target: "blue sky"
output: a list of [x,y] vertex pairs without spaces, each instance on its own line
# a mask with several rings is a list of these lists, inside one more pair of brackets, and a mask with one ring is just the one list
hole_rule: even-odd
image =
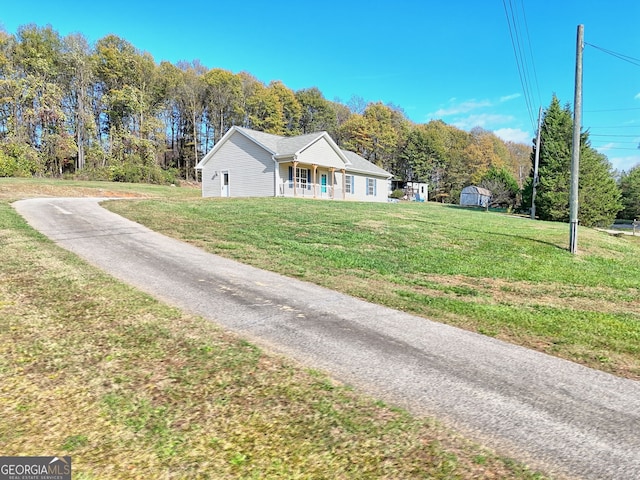
[[[636,0],[383,0],[329,0],[314,2],[275,0],[234,2],[216,0],[84,2],[68,0],[34,0],[23,2],[0,0],[0,24],[8,33],[16,33],[18,27],[30,23],[50,25],[62,35],[81,31],[91,43],[112,32],[161,61],[198,60],[208,68],[224,68],[235,72],[248,71],[265,83],[278,79],[294,90],[317,86],[328,99],[348,102],[352,96],[399,105],[410,119],[420,124],[436,118],[466,130],[478,126],[495,132],[504,139],[529,143],[534,134],[538,106],[547,107],[554,92],[563,104],[573,102],[577,24],[585,24],[584,77],[583,127],[590,129],[592,144],[607,156],[616,169],[628,169],[640,162],[640,60],[631,63],[605,53],[591,45],[640,59],[640,2]],[[512,6],[517,16],[517,33],[526,63],[526,89],[522,86],[504,6]]]

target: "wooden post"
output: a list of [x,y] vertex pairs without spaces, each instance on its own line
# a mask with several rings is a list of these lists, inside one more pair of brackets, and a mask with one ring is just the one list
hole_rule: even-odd
[[582,66],[584,29],[584,25],[579,25],[577,31],[576,62],[573,131],[571,169],[570,208],[570,236],[569,243],[571,253],[576,255],[578,246],[577,236],[578,230],[578,204],[579,182],[579,168],[581,136],[582,93],[582,79],[583,75]]
[[315,200],[316,196],[316,189],[317,169],[317,165],[315,164],[312,165],[313,179],[312,177],[313,185],[313,197]]
[[331,191],[331,198],[334,199],[335,199],[335,191],[334,187],[335,183],[335,169],[333,166],[331,169],[331,187],[330,185]]
[[538,126],[536,140],[536,149],[534,163],[534,173],[532,185],[532,202],[530,214],[531,219],[535,221],[536,213],[536,208],[535,204],[536,194],[536,189],[539,181],[538,176],[540,151],[541,133],[542,107],[539,108]]

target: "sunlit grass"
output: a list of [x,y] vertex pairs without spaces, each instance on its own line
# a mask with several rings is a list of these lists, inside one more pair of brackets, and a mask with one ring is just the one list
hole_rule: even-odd
[[213,253],[312,282],[371,301],[490,335],[627,377],[640,378],[640,245],[631,237],[613,237],[593,229],[579,229],[579,256],[568,253],[568,225],[533,221],[523,218],[435,204],[374,204],[269,198],[265,199],[239,199],[145,200],[107,203],[106,207],[163,233],[191,242]]
[[[186,315],[114,280],[65,251],[28,227],[6,201],[0,201],[0,443],[3,455],[72,455],[75,479],[176,478],[327,478],[338,479],[391,478],[513,478],[524,479],[543,478],[521,466],[478,446],[429,419],[419,419],[339,385],[320,372],[305,370],[285,359],[265,353],[252,344],[201,319]],[[122,192],[135,192],[137,188],[127,185]]]

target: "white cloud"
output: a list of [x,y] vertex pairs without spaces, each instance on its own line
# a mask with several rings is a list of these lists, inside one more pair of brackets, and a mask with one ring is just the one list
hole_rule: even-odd
[[456,99],[452,98],[448,103],[453,104],[448,107],[442,108],[433,113],[430,113],[431,118],[439,118],[467,113],[477,109],[492,106],[491,102],[487,100],[478,101],[474,99],[455,104]]
[[604,153],[611,150],[616,148],[616,144],[614,143],[607,143],[607,144],[600,146],[594,148],[601,153]]
[[516,143],[520,143],[529,145],[532,139],[532,135],[528,132],[519,129],[507,128],[502,128],[500,129],[494,130],[494,134],[503,140],[512,142]]
[[473,114],[475,115],[470,115],[465,118],[458,119],[451,124],[460,129],[468,130],[475,127],[488,128],[498,125],[513,122],[513,117],[508,115],[492,114]]
[[614,169],[621,171],[627,171],[636,166],[640,166],[640,155],[630,155],[632,156],[617,157],[609,158],[609,162],[610,161]]
[[450,117],[469,113],[477,110],[496,106],[498,104],[504,103],[516,99],[522,95],[518,93],[512,94],[500,97],[498,102],[486,99],[482,100],[471,99],[463,101],[459,101],[456,97],[450,98],[447,105],[433,112],[427,114],[428,118],[433,119],[441,119],[445,117]]
[[502,103],[519,98],[521,95],[520,93],[517,93],[513,94],[501,97],[499,101]]

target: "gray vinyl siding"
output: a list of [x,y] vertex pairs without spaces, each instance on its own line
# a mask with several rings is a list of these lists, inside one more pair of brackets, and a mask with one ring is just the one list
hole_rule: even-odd
[[[353,177],[352,187],[355,193],[346,193],[346,200],[385,202],[388,200],[388,180],[385,178],[376,177],[369,175],[361,174],[347,171],[346,174],[354,176]],[[375,195],[368,195],[368,190],[367,179],[375,179],[376,184]]]
[[332,167],[339,169],[344,168],[344,163],[335,151],[324,138],[321,138],[303,151],[298,156],[298,160],[300,163],[322,165],[323,168]]
[[203,192],[203,197],[220,197],[222,192],[221,177],[221,171],[229,171],[229,187],[230,197],[262,197],[275,195],[274,183],[275,165],[271,154],[247,138],[243,134],[236,132],[230,137],[204,166],[202,170]]

